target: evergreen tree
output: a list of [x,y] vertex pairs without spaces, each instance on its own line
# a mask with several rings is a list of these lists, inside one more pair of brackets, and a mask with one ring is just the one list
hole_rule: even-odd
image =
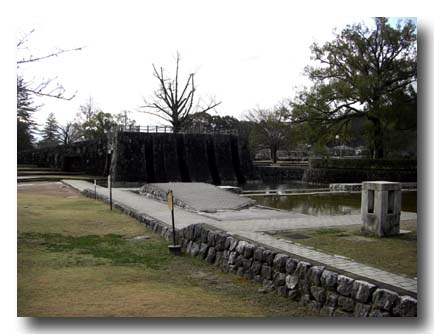
[[53,113],[50,113],[46,120],[45,125],[42,131],[41,131],[43,139],[39,144],[41,146],[54,146],[59,144],[60,142],[59,130],[59,126],[57,121]]
[[18,75],[17,80],[17,151],[20,151],[33,148],[34,137],[35,127],[36,125],[32,118],[32,114],[38,109],[38,106],[35,106],[32,97],[29,92],[25,88],[25,83],[22,77]]

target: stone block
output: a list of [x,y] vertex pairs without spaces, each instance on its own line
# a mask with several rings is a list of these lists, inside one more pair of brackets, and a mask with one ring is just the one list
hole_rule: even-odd
[[334,272],[328,270],[324,270],[321,275],[321,280],[320,278],[321,283],[321,287],[322,286],[327,289],[332,290],[336,289],[337,283],[338,274]]
[[310,289],[311,294],[316,301],[322,304],[326,301],[326,291],[324,288],[316,286],[311,286]]
[[210,247],[215,247],[216,237],[216,232],[212,231],[209,231],[208,236],[208,240],[207,242]]
[[[215,252],[214,250],[214,253],[215,261],[209,263],[214,263],[214,265],[218,267],[221,266],[223,258],[223,252]],[[210,248],[208,251],[208,256],[210,255],[211,249],[212,249],[216,250],[214,248]]]
[[311,265],[310,263],[302,261],[299,261],[298,263],[294,274],[298,276],[300,279],[304,279],[307,278],[307,273]]
[[253,258],[254,252],[256,248],[255,244],[247,243],[244,248],[244,252],[243,254],[245,258],[250,259],[248,258]]
[[225,250],[225,247],[226,235],[222,233],[217,233],[216,236],[216,243],[215,247],[217,251],[221,251]]
[[194,241],[191,247],[190,254],[192,256],[197,256],[199,254],[200,248],[200,244],[199,244],[195,242]]
[[354,315],[356,317],[368,317],[371,309],[371,305],[370,304],[366,304],[360,303],[357,302],[355,306]]
[[188,241],[186,249],[186,253],[190,255],[191,255],[191,248],[193,244],[194,243],[190,240],[191,241]]
[[299,279],[298,283],[298,287],[302,292],[302,293],[310,295],[310,284],[308,280],[306,279]]
[[206,258],[208,250],[208,245],[206,243],[202,243],[201,242],[200,247],[198,255],[200,257],[203,259]]
[[238,255],[235,260],[235,265],[238,267],[243,267],[243,263],[244,257],[242,255]]
[[261,269],[261,275],[264,279],[271,280],[272,276],[272,269],[271,267],[267,265],[263,265]]
[[333,292],[327,290],[326,297],[325,305],[332,307],[336,307],[338,303],[338,301],[339,295]]
[[262,262],[263,260],[263,252],[266,250],[262,247],[257,247],[254,252],[253,259],[254,257],[254,261],[257,261]]
[[247,243],[246,241],[239,241],[237,247],[236,245],[235,251],[239,253],[239,254],[243,254],[244,250],[244,248]]
[[407,296],[399,296],[396,305],[393,310],[393,314],[394,316],[407,317],[416,317],[417,315],[417,300],[411,297]]
[[260,274],[262,265],[261,262],[257,261],[254,261],[252,264],[251,268],[251,272],[255,274],[256,275]]
[[[194,231],[195,225],[190,225],[188,226],[187,227],[186,232],[186,236],[189,240],[193,240],[194,238]],[[157,225],[156,223],[155,225]]]
[[285,279],[286,278],[284,273],[282,273],[276,272],[273,276],[273,282],[275,286],[284,286],[286,282]]
[[201,234],[201,235],[200,239],[202,243],[208,243],[208,235],[209,231],[206,229],[202,229]]
[[364,281],[356,280],[358,281],[354,281],[353,286],[352,292],[351,294],[353,298],[360,302],[365,303],[369,302],[372,295],[372,294],[376,288],[376,286],[370,283]]
[[292,258],[288,258],[286,262],[286,268],[285,266],[286,272],[286,273],[291,274],[293,274],[295,271],[297,267],[299,261],[296,259]]
[[195,228],[193,230],[193,237],[194,241],[198,242],[199,244],[201,241],[201,234],[203,230],[207,230],[201,225],[195,225]]
[[298,287],[298,283],[299,279],[298,276],[294,275],[287,275],[285,280],[286,282],[286,287],[287,285],[288,289],[293,290],[297,288]]
[[250,270],[253,260],[252,258],[248,259],[247,259],[243,257],[242,265],[245,270],[245,272],[249,272],[250,274]]
[[231,265],[235,265],[235,261],[238,255],[237,252],[231,252],[229,253],[228,264]]
[[353,312],[355,308],[355,302],[352,298],[348,297],[340,296],[338,298],[338,306],[343,310],[349,312]]
[[353,288],[354,279],[348,277],[343,275],[338,275],[337,282],[337,292],[340,294],[344,296],[350,296]]
[[[217,262],[217,258],[215,249],[214,247],[210,247],[208,250],[208,255],[207,253],[206,261],[211,264],[215,261]],[[221,254],[220,257],[221,259]]]
[[284,254],[276,254],[273,260],[273,269],[282,273],[285,273],[286,271],[286,262],[288,258],[288,256]]
[[320,286],[321,282],[321,276],[324,269],[324,267],[322,266],[313,266],[309,268],[307,275],[308,279],[310,283],[316,286]]
[[231,252],[235,251],[236,248],[238,244],[238,240],[237,240],[233,238],[231,238],[230,246],[229,247],[229,251]]
[[393,308],[399,297],[400,296],[396,293],[386,289],[376,289],[372,295],[372,299],[374,307],[380,309],[388,311],[392,311]]
[[276,253],[270,250],[266,249],[263,253],[263,257],[264,257],[263,261],[267,263],[270,266],[272,266],[274,257]]
[[232,242],[234,241],[234,238],[230,236],[228,236],[225,241],[225,250],[229,250]]

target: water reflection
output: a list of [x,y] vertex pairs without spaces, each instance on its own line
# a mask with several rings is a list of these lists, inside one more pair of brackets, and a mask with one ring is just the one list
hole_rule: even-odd
[[[324,193],[322,194],[294,195],[286,196],[255,196],[254,199],[256,200],[257,204],[290,211],[317,216],[326,215],[337,215],[360,214],[361,197],[361,193],[347,193],[343,194],[339,193]],[[402,211],[417,212],[417,192],[402,192]]]
[[313,189],[325,187],[328,188],[328,185],[321,186],[304,183],[300,181],[291,181],[293,182],[288,182],[283,184],[279,183],[248,183],[242,186],[243,191],[244,190],[263,190],[269,193],[270,190],[277,190],[283,192],[281,191],[292,189]]

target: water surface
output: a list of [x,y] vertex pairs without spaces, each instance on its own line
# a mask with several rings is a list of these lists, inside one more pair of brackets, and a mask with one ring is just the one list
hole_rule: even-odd
[[[299,195],[277,196],[256,196],[251,198],[256,200],[257,204],[289,211],[318,216],[325,215],[337,215],[360,214],[361,198],[361,193],[321,193],[317,194]],[[417,191],[412,191],[410,192],[402,192],[402,211],[417,212]]]

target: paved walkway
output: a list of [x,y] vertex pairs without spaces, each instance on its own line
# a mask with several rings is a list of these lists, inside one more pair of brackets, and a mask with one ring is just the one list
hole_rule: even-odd
[[[361,264],[344,257],[325,254],[308,247],[297,244],[287,240],[275,238],[264,231],[271,231],[338,226],[360,224],[360,215],[334,216],[318,217],[283,211],[266,209],[258,207],[252,207],[247,209],[236,211],[220,211],[213,213],[198,213],[179,208],[175,209],[177,227],[182,228],[191,224],[204,223],[262,244],[306,258],[371,280],[384,283],[417,294],[417,280],[394,274]],[[145,214],[165,223],[171,226],[171,215],[165,203],[139,195],[125,189],[112,188],[113,201],[127,206],[140,214]],[[63,182],[81,191],[86,189],[93,190],[94,185],[86,181],[70,180],[64,180]],[[417,214],[404,212],[401,215],[401,220],[417,219]],[[97,192],[108,197],[108,189],[97,185]]]

